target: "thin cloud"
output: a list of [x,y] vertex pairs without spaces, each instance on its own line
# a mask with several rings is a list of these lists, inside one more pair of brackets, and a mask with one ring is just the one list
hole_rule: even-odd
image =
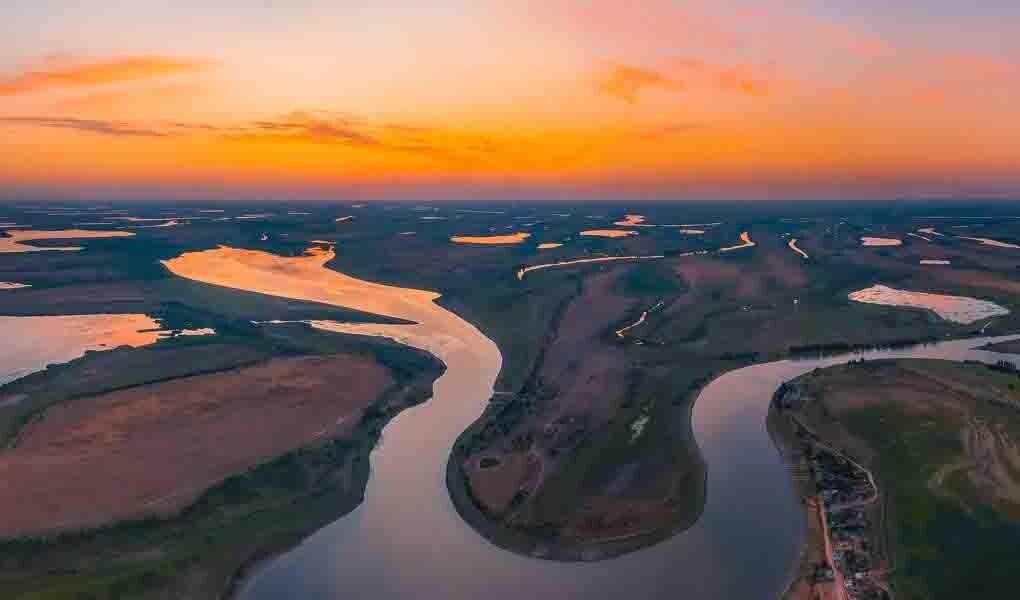
[[113,121],[90,119],[42,117],[0,117],[0,124],[28,126],[73,130],[109,136],[128,137],[166,137],[166,132],[153,129],[139,127],[128,123]]
[[685,58],[677,58],[670,61],[671,72],[675,72],[677,77],[694,84],[703,85],[724,91],[738,93],[751,96],[766,96],[779,87],[779,80],[773,72],[775,67],[762,67],[746,64],[731,65],[710,63],[699,59]]
[[643,92],[652,89],[671,91],[700,88],[757,97],[769,95],[781,86],[781,80],[775,73],[775,68],[770,66],[763,67],[747,64],[717,64],[698,59],[681,57],[669,60],[665,67],[655,70],[643,67],[627,65],[616,65],[598,81],[598,89],[602,93],[632,104],[636,103]]
[[58,89],[77,88],[153,79],[184,73],[200,72],[211,68],[211,63],[205,61],[153,56],[139,56],[95,62],[69,62],[64,60],[48,61],[41,69],[27,70],[0,81],[0,96],[11,96],[49,91]]
[[608,74],[599,81],[598,88],[602,93],[630,103],[636,103],[641,93],[648,89],[668,89],[678,87],[678,84],[659,72],[637,66],[615,65]]
[[237,132],[229,134],[228,138],[236,141],[259,142],[287,142],[366,147],[380,145],[380,141],[374,136],[363,130],[362,126],[352,118],[346,115],[321,111],[308,112],[302,111],[289,114],[278,120],[264,120],[255,122]]

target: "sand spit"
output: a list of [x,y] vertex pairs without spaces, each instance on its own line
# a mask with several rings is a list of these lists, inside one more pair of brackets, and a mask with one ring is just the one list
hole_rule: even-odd
[[849,299],[858,302],[899,307],[929,309],[945,320],[963,324],[969,324],[987,318],[1009,314],[1009,310],[992,302],[968,297],[901,290],[882,285],[874,286],[848,294]]
[[85,239],[127,237],[133,236],[133,233],[120,231],[99,231],[91,230],[71,229],[54,231],[38,230],[27,231],[23,230],[8,231],[9,237],[0,238],[0,253],[10,253],[44,251],[80,251],[82,247],[43,247],[21,243],[36,240],[65,239]]
[[952,261],[943,259],[921,259],[918,264],[925,265],[950,265]]
[[925,234],[931,236],[945,237],[944,234],[940,233],[933,228],[929,227],[925,228],[919,228],[917,231],[920,233]]
[[519,244],[531,236],[531,233],[520,232],[512,234],[504,235],[480,236],[451,236],[450,242],[461,244],[484,245],[500,245]]
[[548,242],[546,243],[542,243],[537,246],[537,249],[542,250],[558,248],[564,245],[561,243],[554,243]]
[[26,288],[30,287],[32,285],[13,282],[6,282],[0,281],[0,290],[8,290]]

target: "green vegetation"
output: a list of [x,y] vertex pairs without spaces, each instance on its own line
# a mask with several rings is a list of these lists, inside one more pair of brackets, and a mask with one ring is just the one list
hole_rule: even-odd
[[1020,396],[1014,389],[1019,376],[976,364],[907,360],[887,361],[827,369],[806,378],[809,393],[817,394],[824,407],[811,423],[817,424],[832,419],[852,437],[848,443],[875,455],[872,463],[885,504],[886,534],[894,562],[890,580],[897,599],[1004,598],[1014,596],[1016,568],[1020,568],[1020,498],[1015,491],[1020,480],[1020,458],[1013,449],[1020,436]]
[[684,283],[673,270],[668,267],[666,263],[658,262],[646,262],[637,264],[628,270],[626,275],[620,280],[619,291],[626,295],[639,296],[650,296],[666,294],[674,294],[686,291]]
[[[679,236],[673,228],[644,228],[637,237],[615,240],[579,238],[577,232],[592,225],[584,210],[539,224],[531,241],[565,240],[563,247],[538,253],[531,243],[510,247],[474,247],[449,244],[449,235],[481,233],[508,226],[508,215],[461,215],[448,221],[422,222],[416,212],[375,207],[359,212],[356,221],[336,225],[330,213],[303,220],[193,224],[164,230],[139,230],[136,238],[86,241],[87,252],[5,256],[0,263],[0,280],[23,281],[35,287],[0,294],[0,315],[142,312],[156,316],[169,328],[214,327],[217,336],[164,341],[147,348],[97,353],[8,385],[2,393],[27,393],[26,401],[0,409],[0,439],[9,439],[20,425],[50,405],[119,388],[236,367],[279,355],[366,351],[404,377],[427,368],[420,355],[402,353],[396,345],[315,332],[301,325],[253,326],[251,320],[287,319],[381,320],[360,313],[204,285],[169,276],[158,260],[222,244],[296,256],[315,238],[338,241],[339,255],[330,267],[363,279],[442,292],[441,303],[473,323],[500,346],[504,362],[496,387],[501,394],[458,442],[447,479],[454,502],[469,522],[500,546],[524,550],[559,539],[560,526],[634,464],[643,475],[623,492],[646,499],[658,491],[652,482],[675,484],[673,512],[625,546],[609,549],[605,555],[632,550],[670,536],[697,521],[704,500],[705,480],[690,428],[690,410],[700,388],[723,371],[799,353],[974,335],[985,323],[963,326],[937,321],[928,313],[849,303],[845,294],[879,281],[899,287],[989,298],[1014,311],[989,325],[988,335],[1020,329],[1020,306],[1015,289],[1015,261],[996,250],[942,238],[930,245],[910,240],[896,249],[861,249],[856,238],[875,228],[896,230],[898,238],[918,225],[911,217],[891,216],[884,221],[865,214],[848,224],[837,218],[793,223],[743,207],[706,209],[662,210],[650,223],[725,221],[702,236]],[[299,451],[278,465],[217,486],[196,508],[169,522],[133,524],[51,542],[23,542],[0,549],[0,595],[36,594],[37,598],[88,597],[179,597],[186,584],[196,598],[220,589],[239,564],[290,543],[357,504],[367,470],[339,486],[354,462],[367,468],[367,453],[390,410],[371,411],[362,438]],[[627,390],[595,411],[601,395],[567,406],[573,417],[599,412],[600,421],[586,421],[557,449],[559,464],[535,497],[532,523],[507,523],[481,511],[457,464],[482,432],[486,448],[514,444],[523,427],[538,431],[559,412],[571,374],[584,367],[595,351],[607,353],[628,379]],[[535,272],[518,282],[519,265],[599,255],[667,255],[662,261],[593,265]],[[949,498],[915,506],[907,496],[903,504],[924,517],[926,537],[945,515],[945,537],[966,518],[993,524],[979,509],[951,516]],[[563,325],[566,312],[594,301],[581,295],[591,279],[607,272],[616,279],[573,324]],[[745,229],[759,246],[718,256],[677,256],[681,253],[733,244]],[[546,352],[560,337],[569,338],[576,323],[589,323],[598,334],[568,351]],[[660,298],[665,304],[621,341],[612,333]],[[953,254],[954,269],[921,269],[917,258],[934,250]],[[574,362],[555,379],[539,376],[547,362],[567,356]],[[812,259],[806,262],[787,249],[784,234],[797,236]],[[1011,223],[988,223],[988,236],[1009,239]],[[966,495],[965,482],[949,478],[954,494]],[[933,450],[922,445],[903,449],[908,456]],[[633,424],[645,418],[643,433],[634,440]],[[904,569],[904,590],[914,576]]]

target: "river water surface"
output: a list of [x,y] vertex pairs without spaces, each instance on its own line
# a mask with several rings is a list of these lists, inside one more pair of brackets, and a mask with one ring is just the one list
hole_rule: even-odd
[[45,368],[50,364],[66,363],[82,356],[88,351],[108,350],[123,345],[138,347],[154,343],[169,332],[161,330],[158,322],[145,314],[101,314],[93,315],[35,316],[0,316],[0,335],[3,339],[0,349],[0,386]]
[[962,340],[907,349],[874,351],[806,360],[787,360],[741,368],[716,379],[701,392],[693,412],[693,429],[708,466],[708,492],[704,515],[692,528],[660,544],[616,559],[593,563],[558,563],[523,557],[492,546],[460,519],[450,502],[444,481],[446,459],[457,436],[481,414],[501,365],[499,351],[477,329],[434,303],[435,294],[362,282],[322,268],[332,253],[321,251],[296,259],[225,248],[186,255],[187,260],[167,265],[179,275],[222,285],[318,301],[350,299],[355,309],[369,310],[372,301],[387,315],[417,321],[417,325],[385,325],[314,322],[313,326],[344,332],[386,336],[434,352],[449,369],[436,382],[432,400],[402,413],[389,424],[372,458],[372,473],[362,506],[309,537],[298,546],[263,567],[242,585],[238,595],[245,600],[409,599],[520,600],[525,598],[600,599],[773,599],[784,586],[802,540],[803,516],[779,453],[772,444],[765,427],[769,401],[779,384],[810,370],[863,356],[869,359],[911,357],[995,360],[1003,355],[972,349],[1000,337]]

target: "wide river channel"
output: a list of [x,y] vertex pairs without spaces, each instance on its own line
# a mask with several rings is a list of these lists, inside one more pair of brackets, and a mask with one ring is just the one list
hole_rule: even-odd
[[[482,413],[501,365],[499,351],[477,329],[434,303],[434,294],[362,282],[323,268],[333,252],[320,252],[292,259],[223,248],[168,261],[167,266],[180,276],[256,291],[332,303],[355,302],[357,309],[369,310],[367,295],[376,294],[381,313],[415,320],[417,325],[313,323],[320,328],[388,337],[434,352],[449,368],[436,382],[431,401],[403,412],[389,424],[372,458],[372,471],[363,505],[307,538],[298,546],[262,566],[242,585],[238,595],[245,600],[419,599],[516,600],[535,598],[592,599],[774,599],[785,585],[802,541],[803,516],[783,463],[765,428],[771,396],[781,383],[813,369],[863,356],[869,359],[910,357],[994,361],[1004,355],[973,349],[998,337],[961,340],[897,350],[878,350],[836,356],[758,364],[724,374],[703,389],[694,407],[692,428],[708,466],[708,495],[703,516],[693,527],[658,545],[616,559],[587,563],[558,563],[516,555],[491,545],[461,520],[452,506],[444,482],[446,459],[456,438]],[[313,278],[316,285],[300,285],[290,277]]]

